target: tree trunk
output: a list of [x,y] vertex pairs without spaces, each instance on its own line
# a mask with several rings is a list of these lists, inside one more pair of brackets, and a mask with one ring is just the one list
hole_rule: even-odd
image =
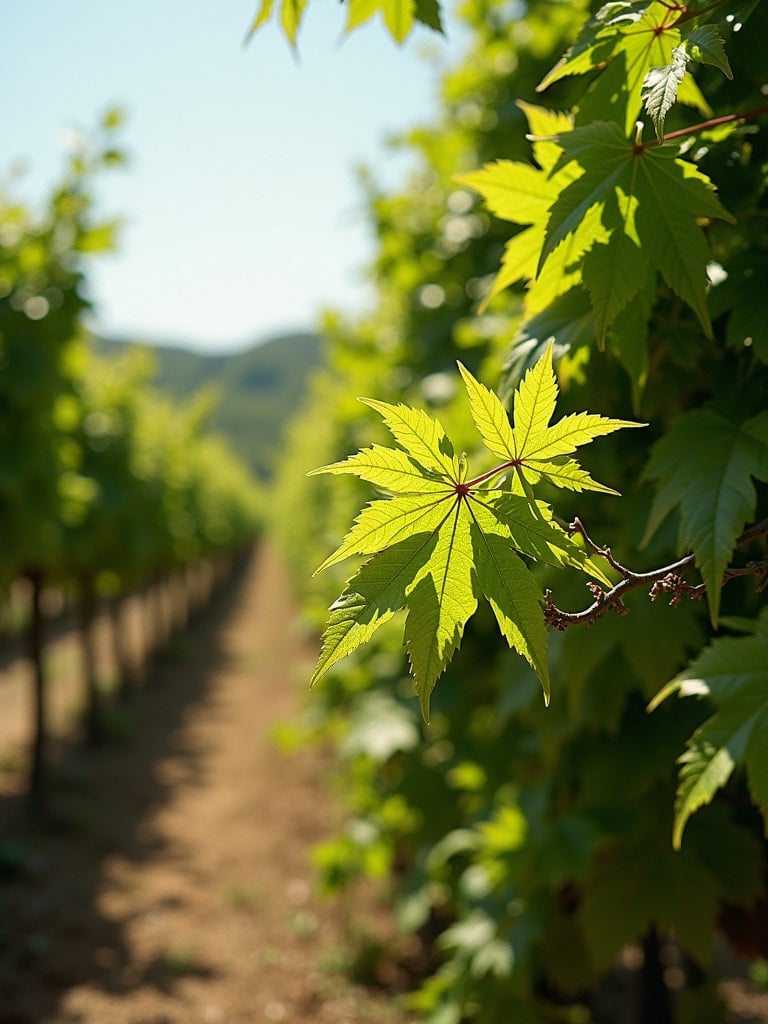
[[661,961],[659,936],[655,928],[651,928],[643,940],[644,962],[640,973],[639,1016],[639,1024],[674,1024],[674,1015],[671,996],[663,977],[663,965]]
[[27,574],[31,584],[31,598],[30,619],[28,631],[28,655],[31,661],[33,674],[33,729],[29,783],[29,798],[34,807],[38,809],[44,808],[46,791],[48,747],[46,712],[46,691],[43,658],[43,623],[41,598],[43,581],[43,572],[38,569],[33,569]]
[[123,701],[127,701],[131,696],[139,681],[137,677],[138,673],[132,664],[127,645],[124,599],[119,596],[111,599],[108,605],[113,659],[115,670],[115,687],[118,698]]
[[96,594],[92,575],[83,575],[80,580],[79,609],[81,645],[84,678],[86,693],[86,709],[85,728],[87,741],[91,744],[96,745],[102,742],[104,737],[102,696],[98,687],[94,629],[96,604]]

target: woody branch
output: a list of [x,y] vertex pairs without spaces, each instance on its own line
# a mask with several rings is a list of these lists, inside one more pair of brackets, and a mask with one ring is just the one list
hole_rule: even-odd
[[[620,581],[608,590],[604,590],[595,582],[587,584],[594,601],[584,610],[577,612],[565,612],[554,604],[551,590],[546,590],[544,614],[548,624],[562,631],[573,625],[585,624],[591,625],[612,608],[621,616],[630,613],[623,601],[624,595],[635,589],[648,587],[651,601],[662,595],[669,595],[669,605],[677,606],[684,595],[700,601],[706,593],[705,583],[693,584],[686,581],[682,574],[695,566],[695,555],[690,553],[676,561],[654,570],[637,573],[617,561],[608,547],[601,547],[592,540],[583,524],[577,517],[569,526],[570,532],[580,534],[590,551],[604,558],[621,577]],[[768,560],[748,561],[744,567],[730,567],[724,571],[723,582],[746,576],[755,576],[761,579],[757,589],[761,593],[768,585]],[[747,528],[736,541],[737,547],[768,535],[768,518]]]

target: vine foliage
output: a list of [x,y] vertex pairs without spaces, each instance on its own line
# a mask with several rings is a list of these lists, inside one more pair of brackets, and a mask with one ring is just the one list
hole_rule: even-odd
[[[683,728],[671,845],[690,857],[710,903],[684,907],[682,864],[658,852],[658,821],[646,820],[639,799],[635,824],[578,846],[585,863],[599,850],[596,868],[580,867],[577,853],[551,884],[578,882],[578,910],[543,941],[580,946],[582,933],[594,962],[606,966],[621,944],[647,928],[671,924],[700,961],[721,895],[692,816],[723,790],[747,792],[768,823],[768,694],[765,604],[768,459],[768,265],[765,61],[754,42],[768,26],[765,0],[624,0],[578,7],[585,13],[558,61],[528,89],[530,66],[521,67],[517,96],[488,71],[488,96],[512,95],[497,135],[478,127],[469,148],[445,141],[444,151],[455,155],[451,213],[489,241],[451,249],[445,231],[430,251],[427,229],[399,227],[397,206],[378,205],[379,222],[422,257],[401,270],[394,258],[377,265],[386,298],[407,280],[443,295],[431,322],[416,297],[398,323],[415,352],[399,356],[416,373],[445,370],[451,347],[480,350],[496,324],[508,349],[504,367],[459,353],[472,415],[481,465],[473,477],[439,423],[415,407],[369,400],[395,436],[396,449],[368,448],[317,472],[355,475],[394,495],[369,504],[324,569],[350,554],[368,557],[332,609],[316,679],[373,634],[398,608],[406,608],[405,641],[425,715],[433,684],[470,631],[469,620],[485,596],[508,643],[527,659],[548,696],[547,626],[554,717],[560,694],[579,721],[542,726],[535,739],[545,765],[547,812],[526,808],[539,842],[554,857],[542,836],[573,815],[598,833],[632,788],[626,750],[637,751],[638,795],[680,753],[664,723]],[[601,476],[623,490],[619,501],[584,484],[592,479],[554,439],[569,414],[552,424],[555,371],[565,409],[595,409],[605,416],[570,413],[612,429],[645,420],[648,430],[624,432],[589,449]],[[492,3],[475,5],[473,17],[494,60],[516,34]],[[657,857],[629,921],[614,910],[626,905],[629,865],[652,855]],[[575,4],[526,4],[527,25],[576,19]],[[555,582],[547,565],[586,573],[592,601],[581,612],[565,573]],[[533,907],[540,894],[524,872],[509,866],[511,900],[527,890]],[[481,827],[476,863],[503,874]],[[451,277],[463,265],[474,327]],[[433,162],[445,137],[417,137]],[[433,1006],[451,988],[448,972],[430,991]],[[509,728],[515,741],[529,726],[528,710]],[[467,72],[465,92],[477,96],[480,71]],[[624,601],[642,587],[657,603]],[[565,785],[578,760],[580,786]],[[428,257],[449,251],[444,270]],[[621,774],[620,794],[604,779]],[[733,870],[727,884],[736,892],[740,871]],[[517,926],[498,911],[510,937]],[[643,703],[627,695],[635,682]],[[528,428],[535,449],[520,442]],[[499,399],[479,381],[497,384]],[[553,97],[545,107],[535,93]]]

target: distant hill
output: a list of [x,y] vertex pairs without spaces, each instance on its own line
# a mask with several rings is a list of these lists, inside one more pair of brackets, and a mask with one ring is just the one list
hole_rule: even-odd
[[252,469],[259,478],[268,479],[271,475],[285,426],[296,410],[305,392],[309,374],[323,362],[323,343],[320,337],[309,332],[279,336],[245,350],[230,354],[204,354],[180,348],[146,342],[130,342],[124,339],[102,339],[97,342],[97,352],[108,355],[118,348],[137,343],[154,351],[157,369],[153,384],[175,398],[186,398],[202,388],[214,387],[220,394],[220,400],[211,420],[211,426],[229,439],[233,449]]

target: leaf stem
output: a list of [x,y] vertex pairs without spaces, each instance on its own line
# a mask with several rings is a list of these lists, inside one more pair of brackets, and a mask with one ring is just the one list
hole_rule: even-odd
[[465,483],[464,487],[468,490],[492,478],[502,472],[508,469],[517,467],[522,464],[520,459],[513,459],[499,465],[492,469]]

